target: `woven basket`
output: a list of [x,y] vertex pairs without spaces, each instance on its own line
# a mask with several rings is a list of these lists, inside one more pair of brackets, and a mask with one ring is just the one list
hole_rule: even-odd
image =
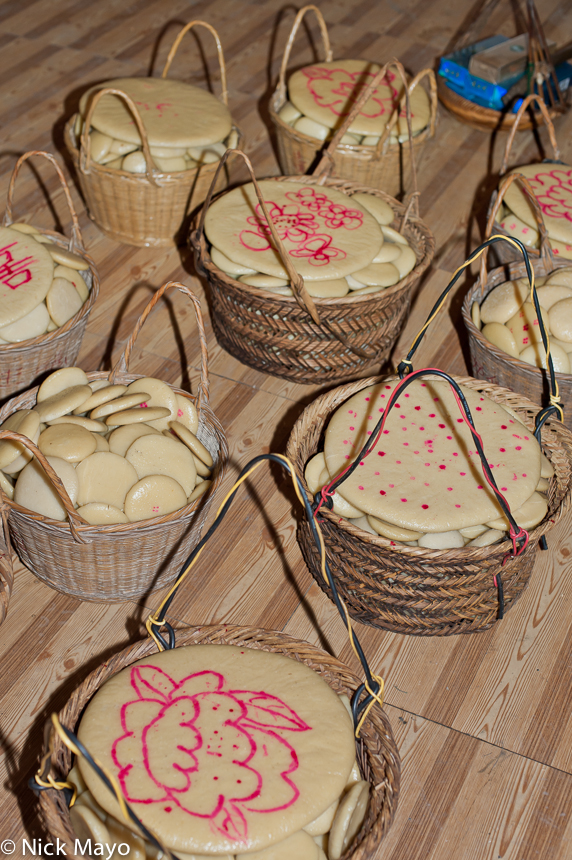
[[[117,241],[136,246],[174,246],[184,241],[188,232],[187,218],[190,212],[203,202],[217,169],[218,164],[204,164],[192,169],[168,174],[158,172],[149,151],[147,135],[136,105],[124,92],[110,88],[104,88],[96,93],[90,103],[81,139],[79,143],[75,132],[76,114],[69,120],[65,129],[65,142],[74,164],[89,214],[102,232]],[[106,94],[113,94],[123,99],[134,117],[142,142],[147,168],[146,174],[134,174],[106,167],[91,160],[89,130],[93,113],[98,102]],[[221,73],[221,101],[228,106],[225,63],[218,34],[208,23],[193,20],[183,28],[172,47],[161,76],[165,79],[181,39],[193,26],[203,26],[213,34],[216,42]],[[241,141],[242,135],[234,126],[231,135],[233,147]],[[217,181],[217,191],[227,186],[227,177],[221,173]]]
[[[327,145],[331,175],[382,190],[395,198],[412,184],[412,156],[418,164],[426,142],[434,136],[437,118],[437,88],[433,69],[424,69],[406,87],[410,94],[424,77],[428,79],[430,92],[431,110],[429,125],[409,141],[412,146],[389,142],[389,131],[393,124],[388,124],[387,135],[383,134],[378,147],[342,144],[338,141],[353,119],[346,119],[336,135],[336,140]],[[295,129],[283,121],[278,114],[287,100],[286,74],[294,40],[305,15],[310,9],[315,13],[320,29],[326,62],[333,62],[333,57],[325,22],[319,8],[310,4],[298,12],[288,39],[282,61],[278,84],[269,106],[270,116],[275,128],[280,164],[285,175],[300,175],[314,165],[324,146],[322,142]],[[369,92],[370,86],[364,92]]]
[[[499,174],[500,178],[504,177],[509,169],[509,162],[512,148],[516,134],[526,110],[533,101],[540,107],[540,114],[544,119],[548,132],[555,162],[560,161],[561,155],[556,139],[554,127],[547,106],[539,96],[532,94],[524,100],[517,114],[507,141]],[[485,239],[490,237],[493,233],[510,237],[510,233],[497,221],[496,217],[508,186],[506,186],[501,195],[501,187],[492,194],[487,215],[487,225],[485,235]],[[542,249],[544,258],[551,250],[550,259],[553,269],[557,253],[551,248],[540,207],[534,209],[540,235],[540,250],[532,247],[526,249],[531,262],[539,261]],[[498,243],[495,247],[495,253],[501,263],[509,263],[515,261],[520,261],[520,256],[514,247],[507,243]],[[561,257],[564,265],[572,265],[572,261]],[[530,196],[534,196],[530,187]]]
[[40,233],[53,240],[55,244],[80,256],[90,265],[84,275],[91,293],[78,312],[61,327],[53,331],[20,343],[0,344],[0,403],[10,396],[26,389],[49,371],[74,364],[80,348],[90,312],[99,294],[99,279],[93,259],[86,253],[76,213],[65,177],[55,158],[49,152],[31,151],[20,157],[11,176],[5,213],[2,224],[7,227],[13,223],[12,212],[13,198],[16,180],[23,163],[33,156],[38,155],[46,159],[54,166],[63,189],[72,220],[71,239],[67,239],[60,233],[38,228]]
[[[391,824],[396,811],[400,781],[400,760],[388,719],[379,706],[374,705],[361,731],[361,738],[355,748],[363,778],[369,781],[371,787],[369,805],[364,822],[350,847],[342,856],[342,860],[363,860],[374,857],[381,841]],[[338,693],[352,694],[361,682],[343,663],[313,645],[278,632],[249,627],[220,625],[177,630],[177,645],[226,644],[274,652],[303,663],[319,674]],[[74,692],[59,716],[61,724],[75,731],[84,707],[105,681],[133,662],[156,652],[155,642],[148,638],[126,648],[113,656],[91,674]],[[43,822],[48,833],[54,841],[59,838],[69,846],[74,846],[76,838],[70,822],[69,812],[62,792],[51,790],[40,793],[40,805]],[[62,776],[66,776],[72,766],[71,753],[57,736],[52,755],[53,769]],[[68,856],[78,856],[69,851]]]
[[10,598],[13,586],[13,573],[11,559],[9,562],[6,556],[0,554],[0,626],[6,618]]
[[[292,176],[288,177],[271,177],[269,181],[287,181],[334,188],[347,194],[366,192],[387,202],[395,213],[394,228],[400,229],[416,254],[417,266],[395,286],[374,293],[337,299],[318,299],[314,302],[308,295],[277,235],[271,220],[267,221],[293,285],[300,282],[304,294],[293,297],[277,295],[235,280],[213,264],[203,230],[204,219],[211,199],[210,193],[195,223],[190,239],[194,252],[197,271],[206,278],[209,288],[213,328],[221,346],[243,363],[263,372],[299,383],[318,384],[359,375],[365,368],[381,364],[387,359],[400,331],[408,311],[413,289],[431,262],[434,254],[434,239],[428,228],[418,215],[416,196],[406,208],[384,192],[342,180],[319,177]],[[254,185],[258,188],[250,162],[240,153],[248,165]]]
[[[375,537],[323,508],[320,513],[327,556],[339,592],[354,619],[370,626],[405,634],[442,636],[486,630],[496,622],[498,609],[498,595],[494,580],[495,574],[501,571],[504,588],[505,611],[511,608],[523,592],[531,576],[538,542],[561,518],[569,508],[572,483],[572,435],[559,421],[549,420],[541,431],[543,448],[556,471],[549,492],[549,511],[544,521],[530,533],[530,541],[524,553],[503,563],[512,546],[510,541],[484,548],[468,547],[446,550],[432,550],[402,545],[398,546],[381,537]],[[382,380],[375,377],[340,387],[321,396],[306,408],[293,428],[287,447],[287,455],[302,476],[308,459],[317,452],[328,417],[353,394]],[[498,386],[470,378],[453,377],[456,381],[485,394],[496,402],[510,406],[530,428],[539,408],[528,399]],[[298,540],[310,571],[322,589],[331,597],[323,579],[306,517],[299,524]]]
[[[461,121],[481,131],[510,131],[516,124],[516,115],[508,108],[502,112],[476,104],[465,98],[450,88],[442,77],[438,74],[438,96],[443,105]],[[520,130],[528,130],[542,124],[544,120],[544,114],[534,113],[534,121],[527,116],[519,125]],[[553,118],[561,114],[558,110],[551,108],[548,115]]]
[[[60,522],[30,511],[10,500],[0,490],[0,509],[8,513],[9,535],[4,531],[4,552],[10,552],[10,538],[22,562],[40,579],[53,588],[82,600],[101,602],[121,602],[138,598],[171,583],[189,552],[198,542],[213,497],[221,483],[228,458],[228,447],[223,428],[209,406],[208,362],[206,340],[199,301],[189,288],[177,282],[169,282],[157,291],[141,315],[122,355],[112,371],[87,373],[88,380],[108,379],[112,382],[127,384],[142,377],[127,372],[129,358],[140,329],[156,303],[167,289],[176,287],[191,299],[197,318],[202,358],[197,397],[172,386],[173,390],[195,403],[199,412],[198,437],[210,452],[215,462],[213,484],[201,498],[170,514],[133,523],[99,526],[90,526],[77,514],[59,478],[36,446],[24,437],[9,431],[0,432],[0,438],[16,438],[35,454],[50,478],[68,512],[68,521]],[[0,423],[16,410],[33,407],[36,402],[37,387],[7,402],[0,412]]]

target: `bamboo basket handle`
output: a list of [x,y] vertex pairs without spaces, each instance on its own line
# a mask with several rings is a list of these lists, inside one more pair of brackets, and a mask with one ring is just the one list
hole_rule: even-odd
[[114,382],[117,374],[127,372],[131,354],[136,341],[142,327],[155,306],[167,290],[176,288],[191,300],[196,316],[201,353],[201,361],[200,380],[197,387],[197,404],[199,412],[204,405],[208,405],[209,401],[208,350],[200,302],[194,292],[188,287],[178,281],[169,281],[161,286],[149,301],[136,323],[127,345],[109,375],[110,382]]
[[556,139],[554,126],[545,103],[543,99],[537,94],[532,93],[525,97],[517,113],[513,125],[506,143],[505,150],[499,174],[502,177],[508,169],[508,165],[511,151],[520,122],[525,112],[531,103],[535,102],[541,110],[548,132],[554,156],[554,160],[558,161],[562,160],[558,144]]
[[71,236],[69,243],[69,250],[73,252],[76,248],[85,253],[85,247],[76,211],[71,196],[68,184],[62,169],[53,155],[47,152],[34,150],[23,154],[18,160],[14,168],[10,181],[7,198],[6,209],[3,221],[3,226],[9,227],[13,222],[13,216],[12,212],[14,191],[17,178],[24,162],[34,156],[40,156],[50,162],[53,166],[58,176],[61,186],[63,190],[72,221]]
[[[509,187],[517,180],[522,186],[532,206],[540,238],[540,248],[541,258],[547,270],[552,270],[555,266],[554,256],[549,242],[541,208],[528,180],[523,174],[514,171],[503,178],[495,201],[488,218],[485,233],[485,240],[490,238],[493,233],[495,221],[502,202]],[[487,268],[486,264],[488,253],[488,249],[482,254],[480,271],[481,291],[485,290],[484,285],[487,279]]]
[[205,28],[211,32],[214,38],[216,45],[219,63],[221,79],[221,87],[222,91],[220,97],[223,103],[228,107],[228,96],[226,72],[226,68],[223,51],[218,32],[209,23],[199,20],[195,20],[186,24],[181,30],[175,40],[171,48],[160,78],[166,78],[170,69],[173,60],[180,44],[186,33],[196,26],[200,26]]
[[362,91],[343,122],[326,148],[323,152],[322,158],[313,172],[313,176],[319,176],[324,182],[334,167],[334,152],[342,137],[349,128],[370,96],[383,80],[388,70],[392,66],[396,68],[404,87],[404,94],[393,112],[382,133],[375,150],[374,159],[379,159],[384,151],[384,145],[393,127],[397,124],[403,103],[405,103],[408,129],[408,139],[410,154],[412,177],[412,189],[404,218],[400,228],[402,232],[412,211],[419,218],[418,199],[419,195],[412,137],[410,97],[410,86],[406,78],[404,66],[395,58],[386,63]]
[[430,113],[429,136],[433,137],[435,133],[438,102],[438,95],[436,79],[434,70],[430,68],[426,68],[418,73],[411,81],[409,85],[409,94],[411,94],[423,78],[427,77],[429,82]]
[[247,155],[238,149],[229,149],[223,156],[218,166],[201,212],[197,233],[202,236],[205,217],[211,202],[219,175],[230,154],[237,154],[243,159],[249,172],[261,209],[274,241],[281,260],[289,276],[294,295],[300,307],[308,313],[317,325],[322,325],[315,303],[307,291],[302,276],[297,272],[287,251],[280,238],[269,214],[259,186],[251,163]]
[[85,175],[90,174],[91,160],[91,142],[89,132],[94,111],[98,103],[104,95],[116,95],[126,104],[134,119],[141,138],[143,152],[146,164],[146,178],[153,185],[158,185],[155,176],[154,162],[150,153],[147,133],[137,107],[128,94],[116,88],[105,87],[95,93],[90,102],[86,116],[80,142],[80,160],[79,164],[81,172]]
[[325,62],[332,62],[333,56],[326,24],[320,9],[316,6],[311,4],[304,7],[298,11],[288,38],[282,60],[279,77],[278,90],[281,100],[286,100],[286,74],[293,43],[301,23],[307,12],[313,11],[316,17],[320,30],[325,57]]
[[[82,537],[77,531],[77,527],[89,525],[76,511],[62,481],[44,455],[40,450],[28,437],[10,430],[0,431],[0,440],[11,440],[22,444],[37,459],[44,470],[66,511],[68,516],[70,531],[75,542],[82,544],[92,542]],[[5,498],[4,494],[0,490],[3,502]],[[38,517],[43,516],[38,513]]]

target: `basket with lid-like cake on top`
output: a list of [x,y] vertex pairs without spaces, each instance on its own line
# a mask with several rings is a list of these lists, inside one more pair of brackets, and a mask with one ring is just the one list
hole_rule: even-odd
[[[184,219],[205,197],[220,158],[228,146],[236,146],[240,137],[229,110],[223,49],[215,29],[203,21],[193,21],[183,27],[172,47],[160,78],[120,78],[92,87],[82,96],[78,113],[68,121],[65,133],[66,144],[72,156],[90,215],[103,232],[119,241],[141,246],[173,245],[181,238]],[[222,92],[219,98],[202,88],[166,77],[183,36],[196,25],[208,29],[215,39],[220,67]],[[219,175],[218,190],[226,184],[225,175]]]
[[[302,174],[313,165],[325,142],[332,138],[359,97],[381,68],[377,63],[358,59],[333,60],[326,24],[317,6],[309,5],[299,11],[293,24],[282,60],[278,85],[270,104],[270,115],[276,131],[280,161],[284,174]],[[425,144],[435,133],[437,109],[437,92],[434,72],[430,69],[423,70],[410,81],[402,81],[390,67],[384,77],[372,92],[360,112],[330,150],[332,175],[378,188],[395,197],[410,186],[412,177],[412,156],[418,160]],[[307,11],[313,11],[318,21],[326,60],[296,70],[285,80],[293,42]],[[411,125],[409,129],[402,105],[405,87],[409,92],[411,103]],[[430,86],[430,94],[419,84],[426,77]],[[407,146],[410,134],[412,147]]]

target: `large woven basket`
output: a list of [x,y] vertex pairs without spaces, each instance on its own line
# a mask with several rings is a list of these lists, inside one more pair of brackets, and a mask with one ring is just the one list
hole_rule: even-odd
[[[412,198],[408,208],[382,191],[342,180],[322,177],[271,177],[269,181],[287,181],[334,188],[349,195],[362,191],[384,200],[393,210],[395,217],[392,226],[402,232],[415,252],[417,263],[414,269],[395,286],[370,294],[333,299],[311,299],[308,295],[291,297],[277,295],[235,280],[213,264],[203,230],[204,219],[211,199],[210,195],[195,222],[196,228],[190,236],[197,270],[208,281],[213,327],[219,343],[241,362],[271,375],[306,384],[323,383],[359,375],[366,368],[381,364],[387,359],[405,320],[414,288],[432,260],[435,246],[432,234],[417,213],[417,197]],[[271,220],[266,218],[287,271],[293,271],[292,284],[298,279],[303,284],[281,244]],[[255,187],[257,183],[250,164],[246,158]]]
[[[389,135],[383,135],[377,147],[345,144],[337,142],[351,121],[345,121],[336,140],[326,147],[329,156],[331,175],[382,190],[391,196],[397,197],[410,187],[412,179],[412,156],[418,164],[426,142],[435,135],[438,102],[436,81],[433,69],[424,69],[406,86],[410,94],[425,77],[429,83],[431,111],[429,125],[411,140],[411,145],[390,142]],[[322,142],[295,129],[279,117],[279,112],[287,100],[286,74],[294,40],[305,15],[310,9],[314,12],[318,20],[326,62],[334,62],[326,25],[320,10],[315,5],[304,6],[298,13],[288,39],[282,61],[277,87],[270,101],[269,112],[275,129],[280,164],[284,175],[294,175],[304,173],[315,164],[324,147]]]
[[[501,179],[507,174],[512,149],[518,128],[522,123],[530,104],[536,103],[540,109],[540,114],[544,119],[548,132],[553,154],[554,161],[560,161],[561,155],[556,139],[554,127],[551,116],[545,103],[538,95],[532,94],[525,98],[516,116],[514,123],[507,140],[499,175]],[[497,219],[500,206],[508,187],[501,184],[500,189],[493,191],[487,215],[487,223],[485,238],[489,238],[493,233],[507,236],[511,235]],[[546,258],[549,250],[551,263],[558,258],[558,251],[552,248],[545,228],[542,211],[539,203],[535,210],[536,218],[540,235],[540,250],[532,247],[526,249],[531,262],[537,262],[542,255]],[[508,243],[500,243],[495,246],[494,252],[501,263],[508,263],[521,260],[517,250]],[[572,260],[561,258],[564,264],[572,264]],[[530,196],[535,197],[530,189]]]
[[[105,234],[117,241],[137,246],[172,246],[184,242],[188,231],[188,218],[193,209],[203,202],[217,169],[218,164],[204,164],[188,170],[166,174],[157,170],[149,152],[147,135],[136,105],[125,93],[110,87],[98,91],[91,100],[80,141],[75,133],[77,114],[69,120],[65,129],[65,142],[72,158],[90,217]],[[142,142],[147,168],[146,174],[134,174],[100,165],[91,159],[89,133],[91,118],[98,102],[106,94],[113,94],[123,99],[134,117]],[[193,20],[183,28],[172,47],[161,77],[166,77],[181,39],[193,26],[203,26],[212,33],[216,41],[221,74],[221,101],[228,106],[225,63],[218,34],[208,23]],[[242,137],[238,129],[233,127],[230,143],[236,147]],[[217,190],[225,188],[228,177],[220,173],[217,182]]]
[[28,388],[48,372],[66,366],[73,365],[78,355],[90,312],[98,296],[99,290],[99,279],[93,260],[86,252],[78,220],[65,177],[55,158],[47,152],[29,151],[19,158],[10,180],[5,213],[2,224],[7,227],[13,223],[12,210],[15,185],[22,164],[36,154],[46,159],[53,165],[62,186],[72,221],[71,236],[69,240],[61,234],[50,230],[38,228],[40,233],[49,238],[57,245],[82,257],[90,265],[84,275],[90,294],[78,312],[61,327],[53,331],[20,343],[0,344],[0,403],[8,397]]
[[[524,591],[532,574],[538,541],[569,511],[572,482],[572,434],[559,421],[549,420],[542,430],[542,445],[555,470],[549,493],[549,509],[546,518],[531,532],[528,546],[521,556],[506,559],[513,546],[509,540],[484,548],[467,547],[448,550],[432,550],[393,544],[386,539],[373,536],[322,507],[320,515],[327,556],[339,592],[353,618],[371,626],[404,634],[441,636],[487,630],[497,621],[498,594],[493,577],[502,570],[505,611],[511,608]],[[340,387],[321,396],[306,408],[293,428],[288,444],[287,455],[301,475],[307,462],[318,450],[328,418],[350,396],[382,379],[375,377]],[[471,378],[452,377],[459,382],[514,410],[528,426],[532,428],[538,407],[527,398],[500,387]],[[298,527],[298,540],[310,571],[322,589],[331,597],[321,573],[318,555],[313,545],[307,520],[303,518]]]
[[[198,543],[212,499],[221,483],[228,458],[228,447],[223,428],[209,406],[208,362],[206,340],[199,301],[191,290],[180,283],[169,282],[157,291],[140,317],[121,357],[111,372],[92,372],[87,374],[89,380],[108,379],[112,382],[128,384],[142,376],[127,373],[129,358],[139,331],[156,303],[167,289],[176,287],[191,299],[197,318],[202,358],[197,397],[172,386],[174,391],[195,403],[199,414],[198,437],[210,452],[215,463],[212,485],[202,497],[173,513],[133,523],[92,527],[77,514],[59,478],[36,446],[18,434],[0,430],[0,438],[15,438],[25,444],[38,458],[54,485],[68,513],[68,521],[58,522],[31,511],[6,498],[0,490],[0,509],[8,514],[9,535],[4,531],[4,552],[9,553],[11,540],[23,564],[45,583],[62,592],[83,600],[99,602],[120,602],[132,600],[171,583],[189,552]],[[37,387],[11,400],[0,410],[0,423],[16,410],[33,407],[36,401]]]
[[[400,783],[400,761],[389,721],[377,703],[372,709],[361,730],[356,752],[363,778],[369,781],[371,787],[369,805],[363,825],[341,860],[367,860],[379,856],[376,852],[383,837],[391,825],[396,810]],[[312,645],[279,632],[250,627],[222,625],[177,630],[176,645],[225,644],[278,653],[308,666],[315,671],[338,693],[345,693],[351,696],[360,684],[359,679],[340,661]],[[156,645],[150,638],[131,645],[113,656],[88,676],[74,692],[58,716],[63,726],[75,730],[85,706],[105,681],[133,662],[156,652]],[[40,803],[43,822],[48,833],[54,841],[59,838],[69,846],[74,846],[76,837],[71,826],[69,812],[62,791],[50,790],[41,792]],[[72,764],[72,754],[60,739],[56,736],[51,759],[53,770],[61,776],[67,776]],[[68,850],[68,856],[77,857],[72,850]]]

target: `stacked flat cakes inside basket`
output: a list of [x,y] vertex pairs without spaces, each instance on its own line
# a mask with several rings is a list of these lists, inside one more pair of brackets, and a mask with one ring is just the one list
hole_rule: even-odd
[[[184,219],[205,197],[218,161],[228,146],[235,146],[240,138],[229,111],[224,58],[217,32],[206,22],[194,21],[184,27],[172,47],[161,78],[117,78],[91,88],[82,97],[78,112],[66,125],[66,143],[74,161],[90,215],[104,232],[117,240],[136,245],[174,245],[179,238]],[[221,74],[221,99],[208,91],[184,82],[166,77],[182,37],[195,26],[205,27],[213,34],[217,48]],[[221,174],[218,188],[224,187],[227,178]]]
[[[75,211],[64,175],[54,157],[47,153],[34,151],[25,154],[18,161],[11,178],[3,224],[0,228],[0,401],[26,388],[49,370],[74,363],[77,357],[89,315],[99,291],[99,281],[93,261],[86,253]],[[71,239],[56,232],[38,228],[24,221],[13,222],[13,197],[17,178],[24,163],[33,156],[39,156],[49,161],[57,172],[69,209],[72,221]]]
[[[373,82],[381,68],[377,63],[355,59],[334,60],[324,19],[318,8],[311,5],[301,9],[295,18],[282,61],[278,85],[270,105],[270,115],[275,127],[281,165],[285,174],[301,174],[313,165],[325,142],[335,136],[335,142],[330,151],[332,175],[378,188],[395,197],[411,185],[413,152],[418,160],[425,143],[436,133],[437,91],[433,70],[425,69],[409,82],[401,69],[389,68],[379,81]],[[292,73],[286,83],[287,69],[294,40],[305,16],[310,10],[316,15],[326,60],[302,68]],[[355,102],[366,89],[368,93],[361,112],[348,124],[346,120]],[[411,99],[411,125],[409,129],[405,110],[398,116],[406,87]],[[429,82],[430,94],[419,84],[425,77]],[[412,134],[411,147],[406,145]]]

